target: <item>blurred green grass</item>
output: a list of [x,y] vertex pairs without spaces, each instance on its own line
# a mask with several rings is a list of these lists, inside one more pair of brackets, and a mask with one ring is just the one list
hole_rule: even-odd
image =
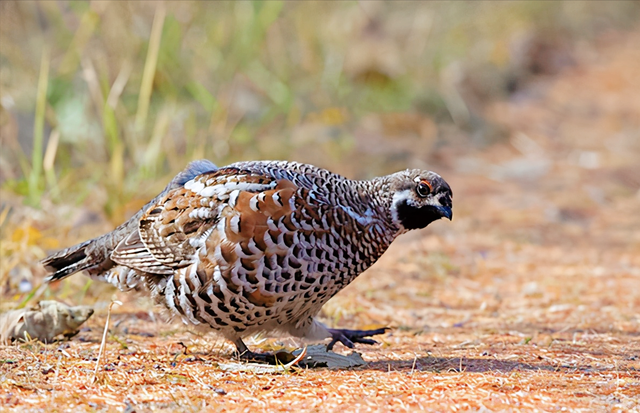
[[[311,162],[354,177],[366,177],[435,161],[431,149],[459,136],[470,141],[480,133],[480,143],[490,141],[495,131],[484,126],[477,102],[509,94],[512,78],[528,68],[517,60],[518,37],[539,36],[559,42],[591,38],[599,31],[632,25],[640,12],[636,2],[157,2],[3,1],[0,6],[0,61],[2,154],[0,158],[0,183],[5,194],[12,194],[32,206],[41,207],[44,200],[60,204],[95,202],[117,224],[130,212],[132,200],[149,198],[191,159],[207,158],[221,165],[237,160],[276,158]],[[391,143],[377,151],[367,150],[374,129]],[[470,98],[463,85],[467,78],[476,79],[475,94]]]

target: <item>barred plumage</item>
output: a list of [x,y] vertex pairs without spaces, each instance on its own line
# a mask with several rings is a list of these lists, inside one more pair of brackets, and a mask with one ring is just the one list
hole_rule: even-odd
[[385,331],[353,331],[328,329],[314,319],[323,304],[376,261],[398,235],[412,229],[424,228],[433,221],[445,217],[451,219],[452,193],[448,185],[439,175],[428,171],[408,170],[367,181],[353,181],[311,165],[280,161],[239,162],[219,169],[206,160],[192,163],[171,182],[164,191],[128,221],[110,233],[60,252],[44,260],[45,267],[52,272],[48,280],[60,279],[84,269],[93,277],[109,282],[124,290],[139,286],[147,288],[156,299],[188,323],[208,325],[235,343],[240,354],[248,351],[241,338],[256,332],[278,332],[314,340],[333,337],[330,347],[338,340],[351,347],[355,341],[370,344],[374,341],[365,337]]

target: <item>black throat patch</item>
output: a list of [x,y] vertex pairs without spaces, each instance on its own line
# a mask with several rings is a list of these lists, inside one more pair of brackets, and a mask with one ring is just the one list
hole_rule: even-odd
[[405,229],[410,230],[424,228],[434,221],[435,221],[443,217],[441,213],[436,207],[430,205],[419,207],[410,206],[405,200],[398,205],[397,208],[398,217]]

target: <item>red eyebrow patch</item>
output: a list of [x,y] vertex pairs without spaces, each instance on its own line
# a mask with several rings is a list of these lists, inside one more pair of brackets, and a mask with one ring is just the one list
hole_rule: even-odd
[[424,183],[425,184],[429,187],[432,192],[433,190],[433,188],[431,184],[428,180],[424,179],[426,180],[421,180],[420,183]]

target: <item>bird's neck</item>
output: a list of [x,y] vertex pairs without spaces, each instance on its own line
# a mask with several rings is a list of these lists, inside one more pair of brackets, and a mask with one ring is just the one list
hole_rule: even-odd
[[396,237],[402,233],[400,227],[395,223],[391,214],[391,210],[393,199],[393,194],[391,188],[391,176],[382,176],[370,180],[352,181],[352,189],[351,196],[356,198],[349,204],[361,206],[356,212],[375,225],[380,233],[388,243],[391,243]]

